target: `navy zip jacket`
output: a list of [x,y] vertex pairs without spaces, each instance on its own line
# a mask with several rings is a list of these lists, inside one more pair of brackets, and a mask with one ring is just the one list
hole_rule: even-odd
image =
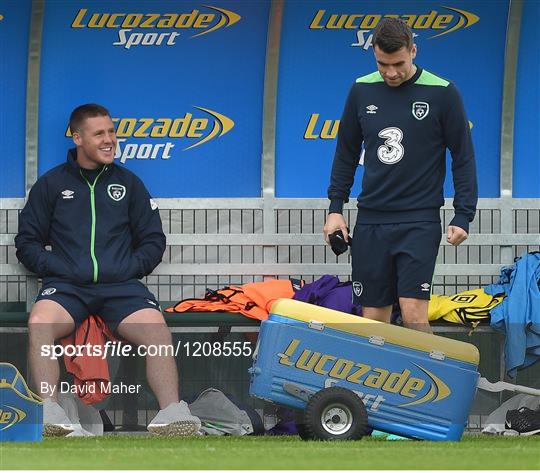
[[468,122],[459,92],[452,83],[418,67],[416,73],[407,81],[397,87],[387,86],[378,71],[357,79],[348,96],[340,124],[328,195],[331,201],[330,212],[342,213],[343,202],[348,200],[360,154],[362,143],[365,150],[362,191],[358,199],[358,222],[372,224],[430,221],[440,222],[439,209],[444,204],[443,187],[446,169],[445,156],[447,147],[452,154],[452,171],[455,191],[454,202],[455,215],[450,224],[467,230],[475,215],[477,200],[477,184],[474,151]]
[[[19,217],[19,231],[15,239],[16,256],[25,266],[40,277],[60,279],[79,284],[98,283],[116,283],[148,275],[161,261],[166,245],[166,240],[157,206],[140,179],[127,169],[114,164],[104,166],[93,180],[88,179],[76,160],[76,148],[68,152],[67,162],[52,169],[38,179],[30,191],[27,202]],[[46,245],[51,245],[51,252],[45,249]]]

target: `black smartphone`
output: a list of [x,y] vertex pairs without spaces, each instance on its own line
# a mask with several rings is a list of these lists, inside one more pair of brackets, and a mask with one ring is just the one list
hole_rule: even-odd
[[330,246],[334,253],[338,256],[346,252],[350,243],[345,240],[342,230],[337,230],[329,235]]

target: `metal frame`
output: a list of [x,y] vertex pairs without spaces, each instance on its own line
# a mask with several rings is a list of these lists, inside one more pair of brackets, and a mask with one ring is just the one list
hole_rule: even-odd
[[[275,148],[277,105],[277,93],[282,16],[284,7],[284,0],[273,0],[271,6],[266,54],[263,113],[262,147],[263,145],[262,166],[263,222],[263,234],[269,234],[274,232],[274,220],[273,209],[275,198]],[[263,259],[265,263],[275,263],[277,259],[277,249],[267,244],[263,249]]]
[[[511,0],[508,21],[505,51],[501,127],[501,156],[500,169],[501,221],[501,233],[512,233],[512,217],[513,165],[514,137],[515,96],[517,77],[517,65],[519,49],[519,40],[523,7],[523,0]],[[503,243],[501,247],[501,260],[506,263],[511,262],[511,248]]]
[[39,89],[42,33],[44,14],[44,0],[33,0],[32,3],[28,59],[27,85],[26,100],[26,125],[25,148],[26,159],[25,174],[25,191],[27,195],[31,187],[37,179],[38,175],[38,135]]

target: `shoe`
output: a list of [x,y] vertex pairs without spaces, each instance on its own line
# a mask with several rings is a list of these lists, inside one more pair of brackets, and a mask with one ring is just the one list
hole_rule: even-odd
[[58,403],[49,398],[48,398],[43,401],[43,435],[46,437],[62,437],[74,432],[74,427],[66,413]]
[[520,435],[527,436],[540,434],[540,410],[532,410],[526,407],[521,407],[520,409],[514,410],[509,410],[506,415],[505,427],[509,430],[515,431]]
[[196,435],[201,427],[201,422],[199,418],[192,415],[187,405],[183,400],[178,403],[172,403],[164,409],[160,410],[147,427],[148,431],[159,436],[167,437],[190,436]]

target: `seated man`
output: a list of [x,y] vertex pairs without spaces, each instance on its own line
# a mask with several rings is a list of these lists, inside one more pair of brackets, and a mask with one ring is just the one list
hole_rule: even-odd
[[[107,109],[95,103],[78,106],[72,113],[69,122],[76,148],[68,151],[67,162],[52,169],[39,178],[30,191],[27,202],[19,217],[19,232],[15,240],[18,260],[43,279],[43,286],[29,317],[29,365],[38,392],[44,399],[44,435],[66,435],[74,429],[58,402],[56,387],[59,380],[59,368],[57,360],[42,356],[41,347],[53,345],[55,341],[69,334],[90,314],[99,314],[114,331],[134,345],[171,345],[172,339],[155,297],[138,279],[148,275],[161,261],[166,244],[158,209],[141,180],[131,172],[113,163],[117,144],[114,125]],[[147,356],[146,367],[148,383],[156,396],[161,410],[148,426],[150,431],[163,436],[196,434],[200,427],[200,420],[191,414],[186,403],[179,400],[178,375],[174,357],[170,354],[161,356]],[[51,252],[45,249],[46,244],[51,246]]]

